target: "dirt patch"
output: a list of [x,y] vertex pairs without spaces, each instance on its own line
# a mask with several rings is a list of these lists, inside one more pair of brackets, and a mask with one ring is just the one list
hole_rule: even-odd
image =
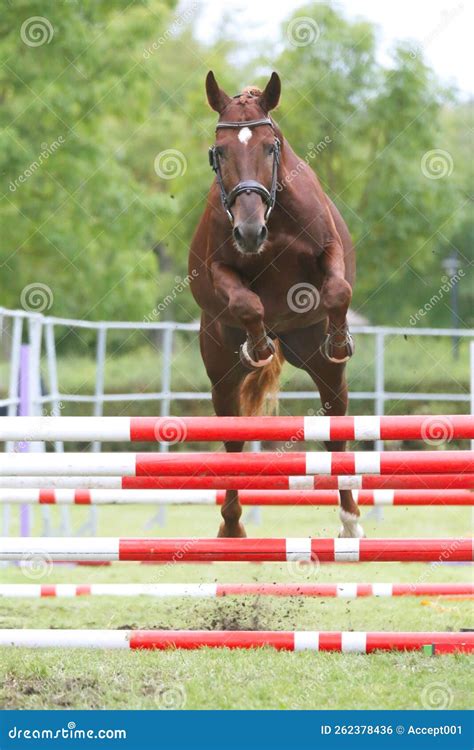
[[117,629],[124,630],[147,629],[154,630],[173,630],[177,629],[196,630],[232,630],[236,631],[253,630],[297,629],[307,603],[303,598],[297,598],[291,599],[262,597],[240,598],[230,596],[201,602],[193,606],[184,607],[177,605],[168,612],[169,616],[165,621],[157,620],[132,624],[128,623],[119,625]]
[[285,617],[291,610],[291,606],[283,612],[279,610],[277,616],[277,609],[272,601],[265,597],[257,597],[249,600],[244,599],[240,600],[217,601],[213,612],[203,622],[200,627],[207,630],[232,630],[236,631],[245,630],[266,630],[275,628],[275,618]]
[[58,678],[50,679],[27,677],[23,678],[10,673],[5,676],[2,685],[2,695],[1,704],[3,709],[25,708],[24,697],[33,698],[35,704],[34,696],[47,696],[46,700],[37,701],[38,703],[65,708],[73,707],[77,702],[77,693],[88,693],[91,698],[91,707],[98,696],[98,681],[88,678],[68,678],[62,681]]

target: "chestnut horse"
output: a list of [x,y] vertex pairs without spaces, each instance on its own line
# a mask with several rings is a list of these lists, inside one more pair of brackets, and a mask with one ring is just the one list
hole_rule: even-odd
[[[232,98],[220,89],[212,72],[206,78],[207,101],[218,114],[215,144],[209,151],[210,163],[215,175],[206,206],[191,244],[189,266],[192,292],[202,311],[200,334],[201,354],[212,385],[213,406],[218,417],[260,413],[265,400],[278,392],[278,378],[284,360],[307,372],[318,388],[325,415],[345,415],[348,401],[344,366],[354,351],[346,320],[355,274],[355,254],[347,227],[307,163],[298,158],[269,114],[279,103],[281,84],[279,76],[274,72],[263,91],[251,86]],[[228,490],[223,507],[219,537],[245,537],[237,490]],[[340,535],[350,537],[364,534],[358,522],[359,510],[350,491],[340,491],[342,529]],[[329,451],[345,451],[345,442],[331,441],[324,444]],[[227,452],[243,451],[244,442],[234,441],[225,443]]]

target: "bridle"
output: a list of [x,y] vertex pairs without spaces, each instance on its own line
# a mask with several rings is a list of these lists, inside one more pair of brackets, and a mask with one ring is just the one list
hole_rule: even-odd
[[[265,222],[267,222],[271,212],[275,206],[277,189],[277,175],[280,158],[281,146],[279,138],[275,135],[274,142],[272,176],[272,181],[270,190],[256,180],[245,180],[240,182],[227,193],[223,183],[221,169],[216,145],[209,147],[209,163],[215,173],[220,190],[222,203],[230,222],[234,224],[234,218],[231,211],[232,206],[239,195],[243,193],[249,194],[253,192],[259,194],[267,207],[265,213]],[[271,118],[262,118],[260,119],[237,122],[235,121],[221,122],[216,125],[216,129],[236,129],[257,127],[263,125],[269,125],[274,132],[274,126]]]

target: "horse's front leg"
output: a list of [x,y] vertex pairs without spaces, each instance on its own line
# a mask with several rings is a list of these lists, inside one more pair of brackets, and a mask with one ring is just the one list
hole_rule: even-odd
[[354,343],[347,324],[347,313],[352,294],[350,286],[345,279],[335,276],[331,276],[324,281],[321,294],[328,318],[327,331],[322,343],[321,353],[329,361],[336,364],[343,363],[350,359],[354,352]]
[[321,290],[321,299],[328,316],[328,325],[326,335],[322,343],[321,351],[326,360],[338,364],[346,361],[354,354],[354,343],[347,324],[347,314],[352,295],[352,289],[345,277],[345,268],[343,248],[338,238],[330,240],[321,258],[321,264],[324,275],[324,279]]
[[[228,340],[224,334],[222,326],[216,321],[203,314],[200,333],[200,341],[201,353],[207,372],[212,384],[212,399],[216,416],[240,416],[240,385],[247,374],[240,364],[236,349],[243,338],[241,332],[235,330],[237,340]],[[245,528],[241,522],[242,508],[240,504],[238,490],[227,490],[221,512],[223,520],[218,531],[218,537],[246,537]],[[229,441],[224,443],[226,452],[242,452],[244,445],[244,441]]]
[[275,350],[273,343],[266,333],[264,325],[264,307],[258,295],[248,288],[239,273],[222,262],[214,262],[211,267],[211,272],[214,289],[218,297],[225,302],[237,326],[246,330],[246,341],[240,346],[240,360],[247,369],[256,370],[270,363],[273,357]]

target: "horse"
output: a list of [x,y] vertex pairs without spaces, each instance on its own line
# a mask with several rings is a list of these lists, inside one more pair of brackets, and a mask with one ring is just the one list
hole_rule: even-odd
[[[350,234],[336,206],[325,193],[307,162],[298,158],[269,113],[279,105],[282,80],[274,71],[263,90],[251,85],[232,97],[220,88],[212,71],[205,77],[208,104],[218,115],[215,142],[209,150],[209,161],[215,177],[207,197],[207,202],[193,237],[189,257],[190,289],[201,310],[200,351],[211,385],[214,410],[217,416],[260,415],[267,400],[276,400],[280,372],[284,361],[307,372],[317,387],[322,404],[321,415],[346,415],[348,400],[345,366],[355,349],[346,318],[355,278],[355,254]],[[243,537],[247,535],[241,520],[242,510],[236,489],[226,491],[219,537]],[[350,490],[340,490],[341,537],[363,537],[357,505]],[[245,442],[225,441],[226,452],[242,452]],[[328,451],[345,451],[343,441],[326,441],[325,446]]]

